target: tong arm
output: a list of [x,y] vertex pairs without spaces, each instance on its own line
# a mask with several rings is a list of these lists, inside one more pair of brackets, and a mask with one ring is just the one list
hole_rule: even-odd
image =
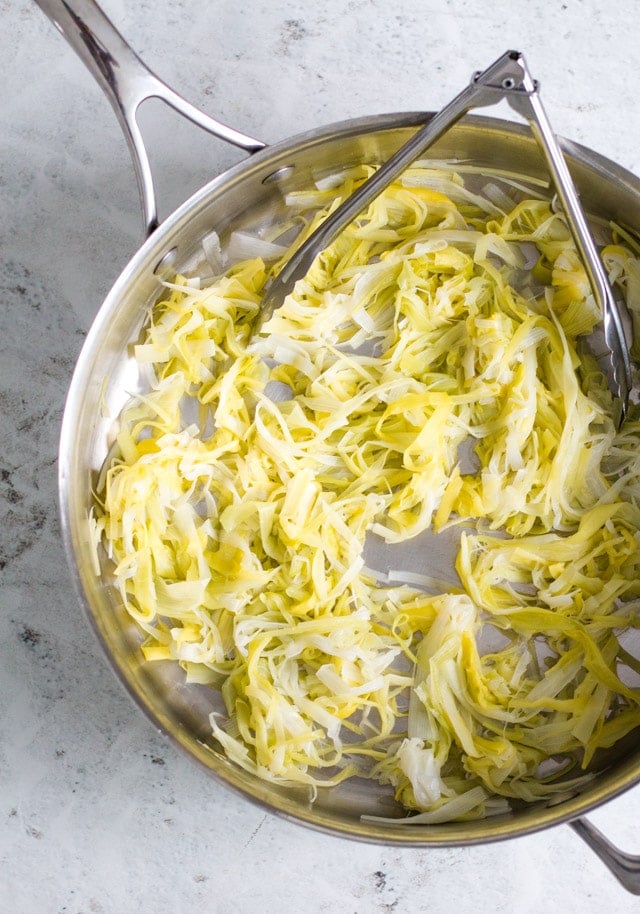
[[305,276],[319,252],[327,248],[343,229],[430,146],[452,126],[473,108],[492,106],[504,99],[527,121],[544,155],[575,242],[582,259],[597,302],[601,307],[607,360],[613,382],[613,391],[621,406],[620,421],[624,418],[632,384],[630,358],[620,311],[591,234],[568,168],[539,98],[538,85],[529,72],[523,55],[517,51],[507,51],[484,71],[474,74],[471,83],[440,111],[332,213],[324,221],[294,253],[273,281],[263,301],[261,324],[265,322],[294,287],[296,282]]
[[620,310],[589,228],[570,173],[539,96],[538,83],[532,78],[522,54],[511,50],[497,62],[500,66],[490,79],[482,84],[485,94],[493,92],[496,101],[505,98],[511,107],[526,120],[544,155],[576,246],[580,254],[596,300],[601,307],[606,354],[622,409],[621,419],[624,418],[632,385],[631,363]]
[[318,253],[326,248],[338,236],[340,232],[429,147],[452,126],[473,108],[493,105],[497,103],[496,88],[504,96],[508,90],[499,88],[500,82],[513,77],[515,71],[512,63],[511,52],[507,52],[486,70],[475,75],[471,83],[437,113],[331,214],[324,221],[290,258],[273,281],[263,301],[262,312],[262,322],[266,321],[273,311],[292,290],[296,282],[305,276]]

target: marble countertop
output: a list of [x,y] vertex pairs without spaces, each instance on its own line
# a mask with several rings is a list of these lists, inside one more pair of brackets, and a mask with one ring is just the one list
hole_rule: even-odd
[[[210,779],[157,733],[115,680],[74,596],[61,544],[56,498],[56,452],[63,403],[76,356],[100,303],[142,238],[132,166],[112,111],[83,66],[33,2],[0,0],[3,73],[0,158],[1,343],[0,376],[0,909],[15,914],[165,914],[271,912],[419,912],[517,914],[637,911],[639,902],[621,888],[591,851],[565,826],[499,844],[460,849],[406,850],[356,843],[317,834],[263,812]],[[545,106],[557,131],[640,173],[640,71],[637,67],[637,4],[632,0],[602,5],[591,0],[493,0],[327,0],[321,5],[295,0],[219,0],[211,4],[191,0],[104,0],[104,7],[148,64],[192,100],[222,120],[270,142],[331,121],[388,111],[436,109],[466,84],[472,70],[481,69],[510,46],[522,49],[543,87]],[[240,154],[183,124],[152,102],[143,122],[152,147],[165,214]],[[592,814],[592,820],[623,848],[639,852],[640,787]]]

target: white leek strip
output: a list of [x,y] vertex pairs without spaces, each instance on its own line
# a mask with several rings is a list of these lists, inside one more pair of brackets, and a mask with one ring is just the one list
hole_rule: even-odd
[[254,258],[261,258],[265,260],[272,260],[280,258],[286,253],[287,248],[281,245],[263,239],[255,235],[235,230],[230,236],[225,252],[225,257],[228,262],[233,263]]
[[222,251],[219,235],[216,231],[212,231],[203,237],[201,242],[205,256],[211,267],[215,275],[222,273],[226,264],[226,259]]

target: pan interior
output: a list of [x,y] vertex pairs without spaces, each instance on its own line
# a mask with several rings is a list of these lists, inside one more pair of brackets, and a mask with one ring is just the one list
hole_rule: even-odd
[[[275,225],[288,221],[286,194],[313,186],[316,180],[363,163],[378,164],[390,156],[424,119],[424,114],[364,119],[314,132],[263,151],[206,186],[166,221],[126,268],[99,313],[77,365],[66,408],[61,442],[60,477],[64,533],[69,556],[89,616],[117,673],[134,698],[158,726],[218,778],[257,802],[313,827],[363,839],[407,843],[462,844],[520,834],[579,814],[635,783],[639,775],[637,740],[630,737],[593,760],[597,777],[580,792],[557,797],[553,805],[515,806],[509,815],[470,822],[408,828],[363,822],[361,815],[399,815],[391,793],[367,781],[351,780],[340,786],[320,791],[313,803],[308,789],[278,786],[258,780],[233,765],[217,749],[210,736],[209,713],[223,709],[218,695],[208,687],[185,684],[183,673],[174,662],[145,663],[140,652],[141,632],[124,610],[106,561],[97,576],[87,526],[97,479],[116,434],[118,416],[129,399],[145,387],[131,350],[162,288],[159,282],[165,268],[185,274],[202,270],[206,241],[214,231],[225,246],[235,232],[267,236]],[[430,158],[471,166],[485,176],[497,171],[529,176],[542,189],[549,185],[537,146],[526,130],[506,122],[471,117],[458,125],[432,148]],[[636,232],[640,231],[640,181],[611,163],[582,148],[564,144],[584,208],[592,215],[596,228],[612,220]],[[431,573],[442,578],[450,574],[458,533],[448,537],[426,537],[400,557],[372,537],[367,544],[369,562],[383,571],[391,566],[415,570],[429,553]]]

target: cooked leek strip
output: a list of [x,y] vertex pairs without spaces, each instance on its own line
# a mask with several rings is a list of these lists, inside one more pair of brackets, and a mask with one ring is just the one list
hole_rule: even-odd
[[[155,310],[135,356],[156,378],[121,414],[114,451],[103,470],[91,526],[97,556],[105,554],[125,606],[144,632],[143,656],[180,662],[188,680],[219,687],[228,716],[211,715],[212,735],[230,760],[275,783],[305,783],[313,792],[357,774],[391,785],[415,825],[503,812],[509,800],[550,801],[580,787],[596,754],[640,724],[639,662],[620,641],[625,630],[639,627],[640,425],[633,417],[617,437],[603,380],[577,342],[600,318],[564,221],[543,199],[516,199],[508,184],[479,193],[449,168],[413,166],[324,252],[255,339],[252,330],[266,282],[286,259],[277,233],[261,244],[275,264],[254,256],[205,281],[176,277]],[[365,542],[370,535],[395,544],[464,524],[456,566],[460,585],[434,595],[428,553],[418,569],[379,574],[365,565]],[[302,228],[298,242],[369,172],[360,167],[287,200]],[[604,251],[611,274],[638,307],[639,253],[617,242]],[[233,258],[215,236],[215,266]]]

